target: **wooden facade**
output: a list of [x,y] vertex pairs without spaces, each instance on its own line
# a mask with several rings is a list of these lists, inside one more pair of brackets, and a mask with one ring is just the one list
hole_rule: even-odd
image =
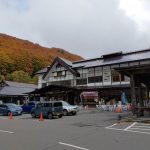
[[[111,97],[109,98],[117,97],[121,97],[121,93],[125,91],[131,101],[133,105],[136,105],[136,90],[140,91],[143,87],[140,80],[144,78],[143,84],[149,82],[149,75],[145,74],[146,70],[147,70],[146,66],[149,67],[150,65],[150,51],[148,48],[147,50],[135,51],[137,52],[124,53],[120,52],[111,54],[104,55],[98,58],[73,62],[60,58],[56,58],[50,67],[46,68],[44,71],[38,72],[39,76],[39,80],[38,87],[41,88],[51,85],[66,86],[78,90],[74,93],[78,94],[74,96],[74,100],[80,98],[80,93],[84,91],[98,91],[99,98],[106,97]],[[136,87],[137,84],[139,84],[138,88],[129,88],[132,87]],[[145,86],[148,88],[149,90],[149,86]],[[140,95],[138,98],[140,99]],[[145,75],[144,77],[143,72]],[[146,80],[147,77],[147,82]]]

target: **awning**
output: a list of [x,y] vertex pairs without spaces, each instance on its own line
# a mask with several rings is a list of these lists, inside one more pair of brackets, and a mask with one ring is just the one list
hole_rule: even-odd
[[82,92],[81,95],[82,96],[85,98],[97,98],[98,96],[98,92],[96,91],[90,91],[88,92]]

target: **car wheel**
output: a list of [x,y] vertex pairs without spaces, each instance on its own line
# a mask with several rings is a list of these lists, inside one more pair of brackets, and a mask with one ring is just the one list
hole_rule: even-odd
[[63,115],[66,116],[68,115],[68,111],[67,110],[63,110]]
[[31,113],[32,118],[36,118],[36,116],[34,112]]
[[52,119],[53,117],[53,116],[50,112],[48,115],[48,119]]
[[76,112],[73,112],[72,115],[76,115]]
[[62,118],[62,115],[57,116],[60,118]]

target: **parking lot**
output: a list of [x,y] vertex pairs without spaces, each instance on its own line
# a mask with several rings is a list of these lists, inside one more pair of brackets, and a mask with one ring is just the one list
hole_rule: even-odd
[[34,119],[31,118],[30,114],[24,114],[21,116],[14,116],[11,121],[8,116],[0,116],[0,146],[2,150],[10,150],[8,149],[17,150],[76,150],[80,149],[85,150],[109,150],[113,149],[120,150],[134,149],[139,150],[143,149],[144,150],[149,150],[150,146],[150,141],[149,143],[150,135],[150,124],[130,123],[118,123],[118,114],[111,112],[100,112],[96,110],[92,109],[93,110],[82,110],[75,116],[63,116],[62,118],[49,120],[45,119],[40,122],[38,118]]

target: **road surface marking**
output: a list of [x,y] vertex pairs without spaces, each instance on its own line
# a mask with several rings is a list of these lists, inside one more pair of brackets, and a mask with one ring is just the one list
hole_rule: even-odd
[[69,144],[60,142],[58,142],[59,144],[72,147],[83,150],[91,150],[89,149],[88,149],[81,147]]
[[124,129],[112,128],[106,127],[106,129],[117,130],[124,131]]
[[[149,131],[150,129],[134,128],[137,127],[137,125],[138,123],[137,122],[134,122],[133,124],[130,125],[131,125],[125,128],[125,129],[114,128],[115,125],[117,125],[117,123],[107,127],[105,127],[106,129],[110,129],[110,130],[118,130],[118,131],[135,132],[135,133],[149,134],[150,135],[150,132],[146,132],[145,131],[143,132],[143,131],[136,131],[134,129],[136,129],[136,130],[146,130]],[[140,124],[140,125],[143,125],[143,124]],[[146,126],[144,126],[145,128]],[[135,124],[136,124],[136,125]],[[113,127],[113,128],[112,128]],[[132,130],[133,129],[133,130]]]
[[150,136],[150,132],[146,132],[136,131],[129,129],[127,130],[114,128],[107,128],[105,129],[116,130],[129,132],[133,132],[145,134],[149,134]]
[[0,132],[9,133],[11,134],[14,133],[14,132],[2,130],[0,130]]
[[130,129],[141,130],[150,130],[150,129],[146,129],[140,128],[132,128]]
[[136,124],[136,122],[134,122],[134,123],[124,129],[124,131],[126,131]]
[[134,126],[134,127],[139,128],[150,128],[150,126],[136,126],[138,125]]
[[111,128],[116,125],[118,124],[116,123],[112,125],[105,128]]
[[[145,134],[149,134],[150,136],[150,132],[145,132],[137,131],[129,130],[125,130],[129,132],[133,132]],[[123,129],[123,131],[124,131],[124,130]]]

